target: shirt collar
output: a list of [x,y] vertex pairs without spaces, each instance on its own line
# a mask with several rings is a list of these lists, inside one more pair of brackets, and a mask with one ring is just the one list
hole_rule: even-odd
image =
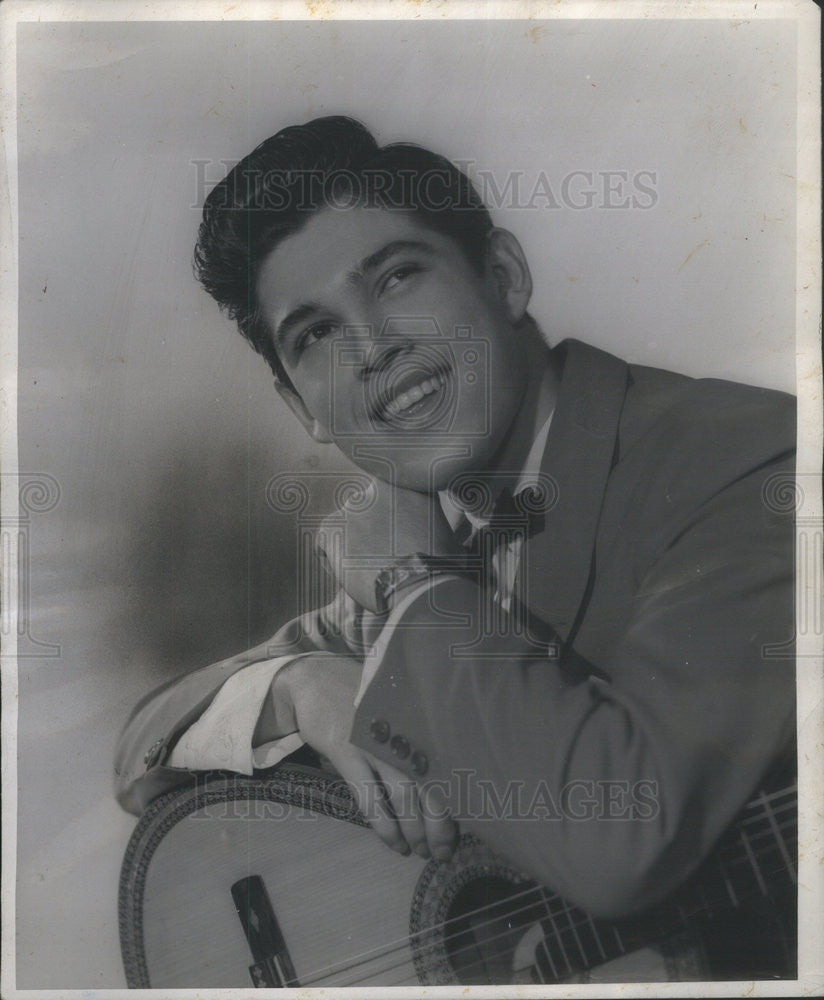
[[[529,487],[538,485],[542,462],[550,428],[555,410],[554,405],[538,430],[523,465],[512,496],[517,495]],[[480,517],[460,507],[452,498],[447,490],[441,490],[438,495],[442,509],[453,531],[457,529],[464,517],[476,528],[488,525],[490,519]],[[553,376],[548,368],[544,376],[545,381]]]

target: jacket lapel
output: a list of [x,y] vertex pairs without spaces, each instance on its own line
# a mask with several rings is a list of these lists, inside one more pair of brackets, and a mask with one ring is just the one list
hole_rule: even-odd
[[532,537],[527,546],[526,580],[528,589],[524,601],[531,611],[549,624],[567,641],[585,598],[594,564],[594,545],[605,488],[614,460],[619,419],[627,388],[629,366],[612,355],[574,340],[567,340],[555,349],[562,354],[563,368],[557,401],[542,462],[542,472],[553,479],[556,489],[556,501],[546,515],[544,531]]

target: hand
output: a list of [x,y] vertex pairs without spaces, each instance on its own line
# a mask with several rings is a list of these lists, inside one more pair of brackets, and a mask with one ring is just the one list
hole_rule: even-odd
[[354,497],[322,522],[317,538],[317,547],[340,586],[362,607],[373,612],[378,611],[375,599],[375,580],[380,570],[399,559],[417,552],[434,556],[460,555],[462,551],[455,541],[454,535],[442,510],[437,496],[394,487],[385,481],[373,480],[371,486],[358,497]]
[[[329,760],[350,787],[358,807],[372,828],[387,845],[404,855],[413,850],[421,856],[447,860],[452,854],[457,838],[457,825],[448,817],[443,795],[435,784],[428,787],[424,806],[417,783],[399,770],[352,745],[349,741],[355,711],[353,702],[360,684],[362,665],[355,659],[327,654],[302,657],[285,666],[276,676],[272,686],[272,700],[280,705],[279,716],[289,732],[297,729],[306,742]],[[277,734],[267,733],[265,738],[274,738]]]

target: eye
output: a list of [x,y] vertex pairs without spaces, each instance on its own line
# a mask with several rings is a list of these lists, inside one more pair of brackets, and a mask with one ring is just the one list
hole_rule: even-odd
[[299,337],[296,344],[296,349],[298,354],[306,348],[336,333],[338,329],[338,325],[330,321],[322,321],[314,324],[302,332]]
[[421,270],[420,266],[416,264],[404,264],[395,267],[385,275],[381,283],[379,291],[382,293],[393,289]]

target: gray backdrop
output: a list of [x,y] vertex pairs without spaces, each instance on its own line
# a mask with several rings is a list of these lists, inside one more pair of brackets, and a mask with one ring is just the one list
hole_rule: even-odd
[[[116,736],[134,702],[154,684],[260,640],[294,609],[294,524],[265,504],[265,484],[276,473],[342,462],[304,437],[272,390],[268,369],[238,337],[191,278],[190,254],[198,219],[199,171],[213,184],[223,168],[283,125],[332,112],[359,116],[383,141],[416,140],[484,172],[504,198],[495,220],[514,231],[528,252],[536,287],[532,311],[552,341],[574,335],[634,361],[794,390],[795,25],[788,22],[354,22],[30,24],[19,28],[20,306],[20,472],[53,476],[60,499],[30,520],[30,639],[60,647],[53,657],[27,641],[19,669],[18,987],[27,988],[124,986],[117,939],[116,884],[120,859],[133,822],[111,799],[111,756]],[[655,173],[653,207],[619,208],[624,192],[587,198],[582,174],[562,185],[574,171],[591,172],[597,189],[604,171],[625,171],[630,183],[642,170]],[[506,184],[513,171],[521,172],[518,198]]]

